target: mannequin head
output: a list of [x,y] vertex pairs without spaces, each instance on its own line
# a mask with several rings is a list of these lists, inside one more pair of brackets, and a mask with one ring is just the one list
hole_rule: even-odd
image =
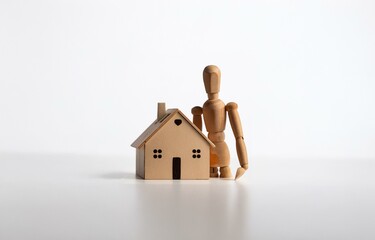
[[218,94],[220,90],[221,73],[219,68],[217,66],[213,65],[208,65],[203,71],[203,77],[206,93],[208,94],[208,98],[212,100],[214,99],[218,99]]

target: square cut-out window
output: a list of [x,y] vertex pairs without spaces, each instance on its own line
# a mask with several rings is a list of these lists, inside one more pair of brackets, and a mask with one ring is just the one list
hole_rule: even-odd
[[192,152],[193,153],[192,156],[194,158],[201,158],[201,150],[199,149],[193,149]]
[[162,149],[153,149],[153,157],[154,159],[161,158],[162,158]]

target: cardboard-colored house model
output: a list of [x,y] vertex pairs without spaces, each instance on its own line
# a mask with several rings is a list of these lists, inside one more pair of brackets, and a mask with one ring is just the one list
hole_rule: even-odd
[[178,109],[171,109],[165,110],[165,103],[158,103],[157,119],[130,145],[136,149],[136,172],[139,177],[146,179],[209,179],[210,155],[210,147],[215,145]]

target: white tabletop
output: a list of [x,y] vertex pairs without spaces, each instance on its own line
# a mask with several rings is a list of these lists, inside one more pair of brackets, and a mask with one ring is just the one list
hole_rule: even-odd
[[206,181],[145,181],[134,177],[134,156],[123,157],[23,154],[0,154],[0,239],[8,240],[19,239],[37,240],[52,239],[189,239],[375,239],[375,193],[374,160],[312,160],[268,159],[264,158],[252,159],[250,170],[238,181],[214,179]]

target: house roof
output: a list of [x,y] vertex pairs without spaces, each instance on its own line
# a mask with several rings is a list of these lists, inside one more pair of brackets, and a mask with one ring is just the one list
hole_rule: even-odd
[[131,146],[137,148],[141,147],[157,132],[171,119],[178,113],[193,127],[195,131],[196,131],[213,147],[215,146],[202,132],[199,128],[197,128],[195,124],[190,121],[179,109],[168,109],[162,119],[158,120],[157,118],[131,145]]

